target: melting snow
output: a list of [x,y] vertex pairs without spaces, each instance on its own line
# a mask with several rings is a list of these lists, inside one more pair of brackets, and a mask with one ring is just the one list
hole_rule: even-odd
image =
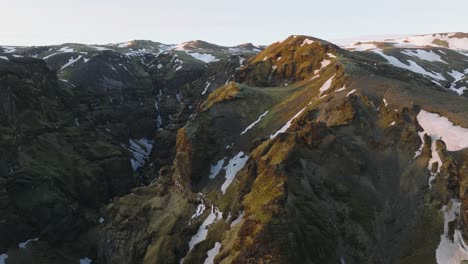
[[18,246],[19,248],[26,249],[29,243],[35,241],[36,241],[40,238],[33,238],[35,239],[30,239],[24,242],[19,243]]
[[330,88],[334,77],[336,76],[334,74],[332,77],[325,82],[319,90],[320,94],[321,94],[326,91]]
[[210,171],[209,179],[214,179],[219,173],[223,168],[225,158],[224,158],[220,160],[216,163],[217,164],[211,166]]
[[211,224],[218,220],[222,219],[222,212],[219,211],[219,209],[212,206],[210,214],[207,217],[199,228],[196,234],[193,236],[189,242],[189,253],[193,248],[194,246],[203,241],[206,239],[208,233],[208,229]]
[[112,49],[104,47],[94,46],[89,46],[87,47],[93,48],[99,51],[103,51],[112,50]]
[[198,60],[202,61],[206,63],[212,63],[210,62],[220,61],[216,57],[211,54],[204,53],[188,52],[186,53],[190,55],[193,57]]
[[354,50],[355,51],[364,51],[377,49],[377,46],[374,44],[368,43],[364,43],[358,42],[351,45],[345,46],[345,48]]
[[86,257],[81,259],[80,260],[80,264],[89,264],[93,261],[92,260]]
[[461,233],[458,229],[454,229],[453,240],[449,237],[449,223],[456,219],[460,211],[460,201],[452,199],[450,208],[444,205],[441,210],[444,214],[444,232],[441,236],[441,239],[439,245],[436,250],[436,257],[437,263],[442,264],[459,264],[463,260],[468,260],[468,247],[465,243]]
[[317,70],[314,71],[314,75],[318,74],[320,71],[321,70],[326,67],[331,63],[331,60],[322,60],[321,63],[321,68]]
[[5,262],[8,257],[9,256],[5,253],[3,254],[1,254],[0,257],[0,264],[5,264]]
[[5,50],[2,52],[7,53],[12,53],[16,51],[16,48],[14,47],[7,46],[3,46],[1,47]]
[[301,45],[301,46],[308,45],[314,43],[314,41],[309,39],[304,39],[304,40]]
[[416,62],[409,60],[408,61],[410,65],[407,65],[396,58],[395,57],[384,54],[381,50],[374,50],[374,52],[380,55],[386,59],[389,63],[396,67],[406,69],[416,73],[431,77],[438,80],[445,80],[445,79],[440,73],[436,73],[430,72],[427,71],[416,63]]
[[443,117],[435,113],[431,113],[423,110],[421,110],[417,117],[418,122],[424,130],[424,132],[431,136],[433,138],[437,139],[441,138],[445,143],[448,151],[455,151],[463,149],[468,147],[468,128],[465,128],[455,125],[445,117]]
[[216,242],[214,247],[207,252],[208,257],[205,259],[204,264],[213,264],[215,256],[219,253],[221,247],[221,243],[217,242]]
[[243,219],[243,212],[239,214],[237,218],[233,221],[231,222],[230,226],[231,228],[240,223]]
[[78,61],[80,59],[81,59],[82,56],[80,54],[75,60],[72,56],[66,64],[61,67],[60,71],[61,71],[71,65]]
[[133,157],[131,160],[131,164],[134,171],[137,171],[137,169],[143,166],[151,151],[153,147],[153,142],[150,140],[144,138],[136,140],[137,139],[130,139],[129,142],[130,145],[126,148],[133,153]]
[[392,122],[391,122],[390,126],[393,126],[397,123],[394,121]]
[[346,97],[347,97],[354,93],[355,91],[356,93],[356,89],[353,89],[353,90],[348,93],[347,93]]
[[272,139],[274,138],[281,133],[284,133],[290,126],[293,120],[297,118],[306,108],[305,106],[303,109],[302,109],[297,113],[282,127],[274,133],[275,134],[270,135],[270,139]]
[[206,86],[201,94],[203,95],[207,92],[209,87],[211,84],[211,82],[207,82],[206,85]]
[[417,50],[406,50],[402,51],[402,53],[407,55],[413,57],[432,62],[441,62],[446,64],[448,63],[443,60],[442,60],[440,56],[431,50],[428,51],[420,49],[415,49]]
[[336,56],[335,55],[331,53],[327,53],[327,56],[331,58],[336,58]]
[[336,90],[335,91],[335,92],[339,92],[345,90],[346,88],[346,86],[343,86],[343,87]]
[[69,48],[68,46],[64,47],[63,46],[60,50],[59,48],[59,52],[65,52],[63,53],[68,52],[74,52],[74,49],[73,48]]
[[241,151],[234,157],[229,161],[228,165],[224,167],[224,168],[226,172],[226,176],[225,174],[226,179],[222,186],[221,185],[221,190],[224,194],[234,179],[237,173],[243,168],[247,161],[249,157],[248,155],[247,155]]
[[10,60],[8,58],[4,56],[0,56],[0,59],[6,60]]
[[257,124],[261,121],[261,119],[267,115],[269,111],[265,111],[262,115],[260,115],[258,119],[251,124],[243,131],[242,131],[240,135],[242,135],[246,133],[247,131],[251,129]]
[[388,106],[388,104],[385,98],[383,100],[385,106]]

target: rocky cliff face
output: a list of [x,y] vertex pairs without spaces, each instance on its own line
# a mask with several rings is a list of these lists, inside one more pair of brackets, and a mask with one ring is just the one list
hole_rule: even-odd
[[[67,68],[37,59],[15,58],[0,59],[2,101],[2,175],[0,184],[0,209],[6,217],[0,224],[0,231],[9,237],[0,241],[0,252],[5,251],[10,263],[31,263],[38,259],[46,263],[71,263],[88,257],[95,263],[458,263],[468,259],[465,247],[466,223],[466,180],[468,121],[465,86],[468,65],[463,49],[451,45],[450,39],[464,36],[440,35],[448,43],[445,47],[433,42],[426,45],[394,42],[357,43],[343,48],[325,41],[305,36],[292,36],[261,51],[249,44],[227,49],[198,40],[171,47],[158,43],[138,42],[107,48],[113,50],[97,51],[86,63],[82,57]],[[19,249],[15,244],[36,237],[40,238]],[[143,45],[146,52],[127,49],[136,43]],[[50,253],[39,255],[46,247]],[[61,82],[50,68],[58,72]]]

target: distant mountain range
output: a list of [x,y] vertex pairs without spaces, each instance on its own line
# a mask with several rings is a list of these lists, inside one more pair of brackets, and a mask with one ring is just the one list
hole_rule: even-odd
[[468,193],[465,189],[468,185],[468,33],[440,33],[426,35],[331,42],[307,36],[295,35],[267,46],[248,44],[226,47],[198,40],[175,45],[143,40],[103,45],[68,44],[34,47],[0,46],[0,263],[116,263],[325,263],[358,264],[364,263],[451,264],[468,263]]

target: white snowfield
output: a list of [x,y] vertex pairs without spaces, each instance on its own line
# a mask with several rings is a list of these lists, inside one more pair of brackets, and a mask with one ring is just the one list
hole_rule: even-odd
[[[419,133],[422,140],[424,134],[428,134],[431,138],[433,142],[431,147],[432,153],[432,157],[428,164],[429,171],[435,161],[439,163],[438,171],[440,171],[441,159],[436,150],[435,140],[440,139],[444,141],[449,151],[455,151],[468,148],[468,129],[455,125],[445,117],[443,117],[438,114],[421,110],[417,117],[418,122],[424,131]],[[449,223],[457,218],[460,212],[460,201],[453,199],[448,206],[444,206],[441,210],[444,214],[444,232],[441,236],[440,243],[436,250],[436,259],[438,264],[458,264],[463,260],[468,260],[468,248],[463,239],[460,231],[456,227],[454,234],[454,240],[452,241],[449,236]],[[430,183],[434,178],[436,173],[431,172]],[[422,145],[415,155],[418,156],[422,149]]]

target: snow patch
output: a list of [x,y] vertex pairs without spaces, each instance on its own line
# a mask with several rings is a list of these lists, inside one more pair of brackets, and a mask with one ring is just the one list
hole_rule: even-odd
[[353,90],[347,93],[346,97],[348,97],[352,94],[356,92],[356,89],[353,89]]
[[455,229],[453,236],[453,241],[449,236],[449,223],[456,220],[460,212],[461,203],[458,200],[452,199],[450,206],[444,205],[441,210],[444,215],[444,232],[441,236],[440,242],[436,250],[436,257],[437,263],[442,264],[458,264],[462,262],[462,260],[468,260],[468,247],[465,243],[463,239],[462,235],[459,229]]
[[0,264],[5,264],[6,262],[6,258],[7,260],[8,256],[6,253],[4,253],[0,255]]
[[73,55],[66,64],[61,67],[60,71],[61,71],[66,68],[78,61],[78,60],[82,58],[82,55],[80,55],[75,59],[74,60]]
[[447,64],[447,62],[443,60],[442,59],[439,55],[435,53],[431,50],[428,51],[420,49],[415,49],[417,50],[406,50],[402,51],[402,53],[407,55],[413,57],[432,62],[441,62]]
[[380,55],[386,59],[389,63],[396,67],[401,68],[417,73],[433,78],[437,80],[445,80],[445,78],[439,73],[435,73],[426,71],[425,69],[420,66],[415,62],[410,60],[408,60],[409,65],[403,63],[395,57],[387,55],[380,50],[374,50],[374,52]]
[[74,49],[67,46],[61,48],[57,51],[65,53],[66,52],[74,52]]
[[243,152],[241,150],[238,154],[231,159],[226,167],[224,167],[226,173],[225,177],[226,179],[221,188],[222,193],[224,194],[234,179],[236,175],[244,166],[249,158],[250,157]]
[[211,165],[209,178],[212,179],[214,179],[220,172],[223,168],[224,162],[226,158],[224,158],[220,160],[214,165]]
[[26,249],[29,243],[34,241],[38,241],[39,238],[33,238],[35,239],[30,239],[24,242],[19,243],[18,246],[18,247],[22,249]]
[[198,60],[202,61],[206,63],[209,63],[219,61],[219,59],[214,56],[214,55],[206,53],[205,53],[187,52],[187,54]]
[[305,45],[308,45],[314,43],[314,41],[309,39],[304,39],[304,40],[301,45],[301,47]]
[[244,216],[243,212],[241,213],[240,213],[236,219],[231,222],[230,226],[231,228],[240,223],[243,219],[243,214]]
[[330,88],[333,80],[335,76],[334,74],[332,77],[325,82],[319,90],[320,94],[321,94],[326,91]]
[[141,167],[143,166],[149,156],[150,153],[153,147],[153,141],[148,139],[142,138],[140,139],[130,139],[129,142],[129,146],[124,146],[133,154],[133,158],[131,160],[131,164],[134,171],[136,171]]
[[222,219],[222,212],[219,211],[219,209],[212,206],[210,214],[207,217],[199,228],[196,234],[193,236],[189,242],[189,251],[187,254],[192,250],[194,246],[203,241],[206,239],[208,233],[208,229],[211,224]]
[[205,259],[204,264],[212,264],[214,263],[214,259],[216,255],[220,252],[221,244],[222,243],[216,242],[214,247],[207,252],[208,257]]
[[88,264],[92,263],[92,260],[86,257],[84,258],[83,258],[79,260],[80,262],[80,264]]
[[293,120],[297,118],[306,108],[305,106],[303,109],[302,109],[297,113],[282,127],[274,133],[275,134],[270,135],[270,139],[272,139],[279,135],[280,133],[284,133],[290,126],[291,125]]
[[242,135],[246,133],[247,131],[251,129],[257,124],[261,121],[261,119],[267,115],[269,111],[265,111],[262,115],[260,115],[258,119],[251,124],[243,131],[242,131],[240,135]]

